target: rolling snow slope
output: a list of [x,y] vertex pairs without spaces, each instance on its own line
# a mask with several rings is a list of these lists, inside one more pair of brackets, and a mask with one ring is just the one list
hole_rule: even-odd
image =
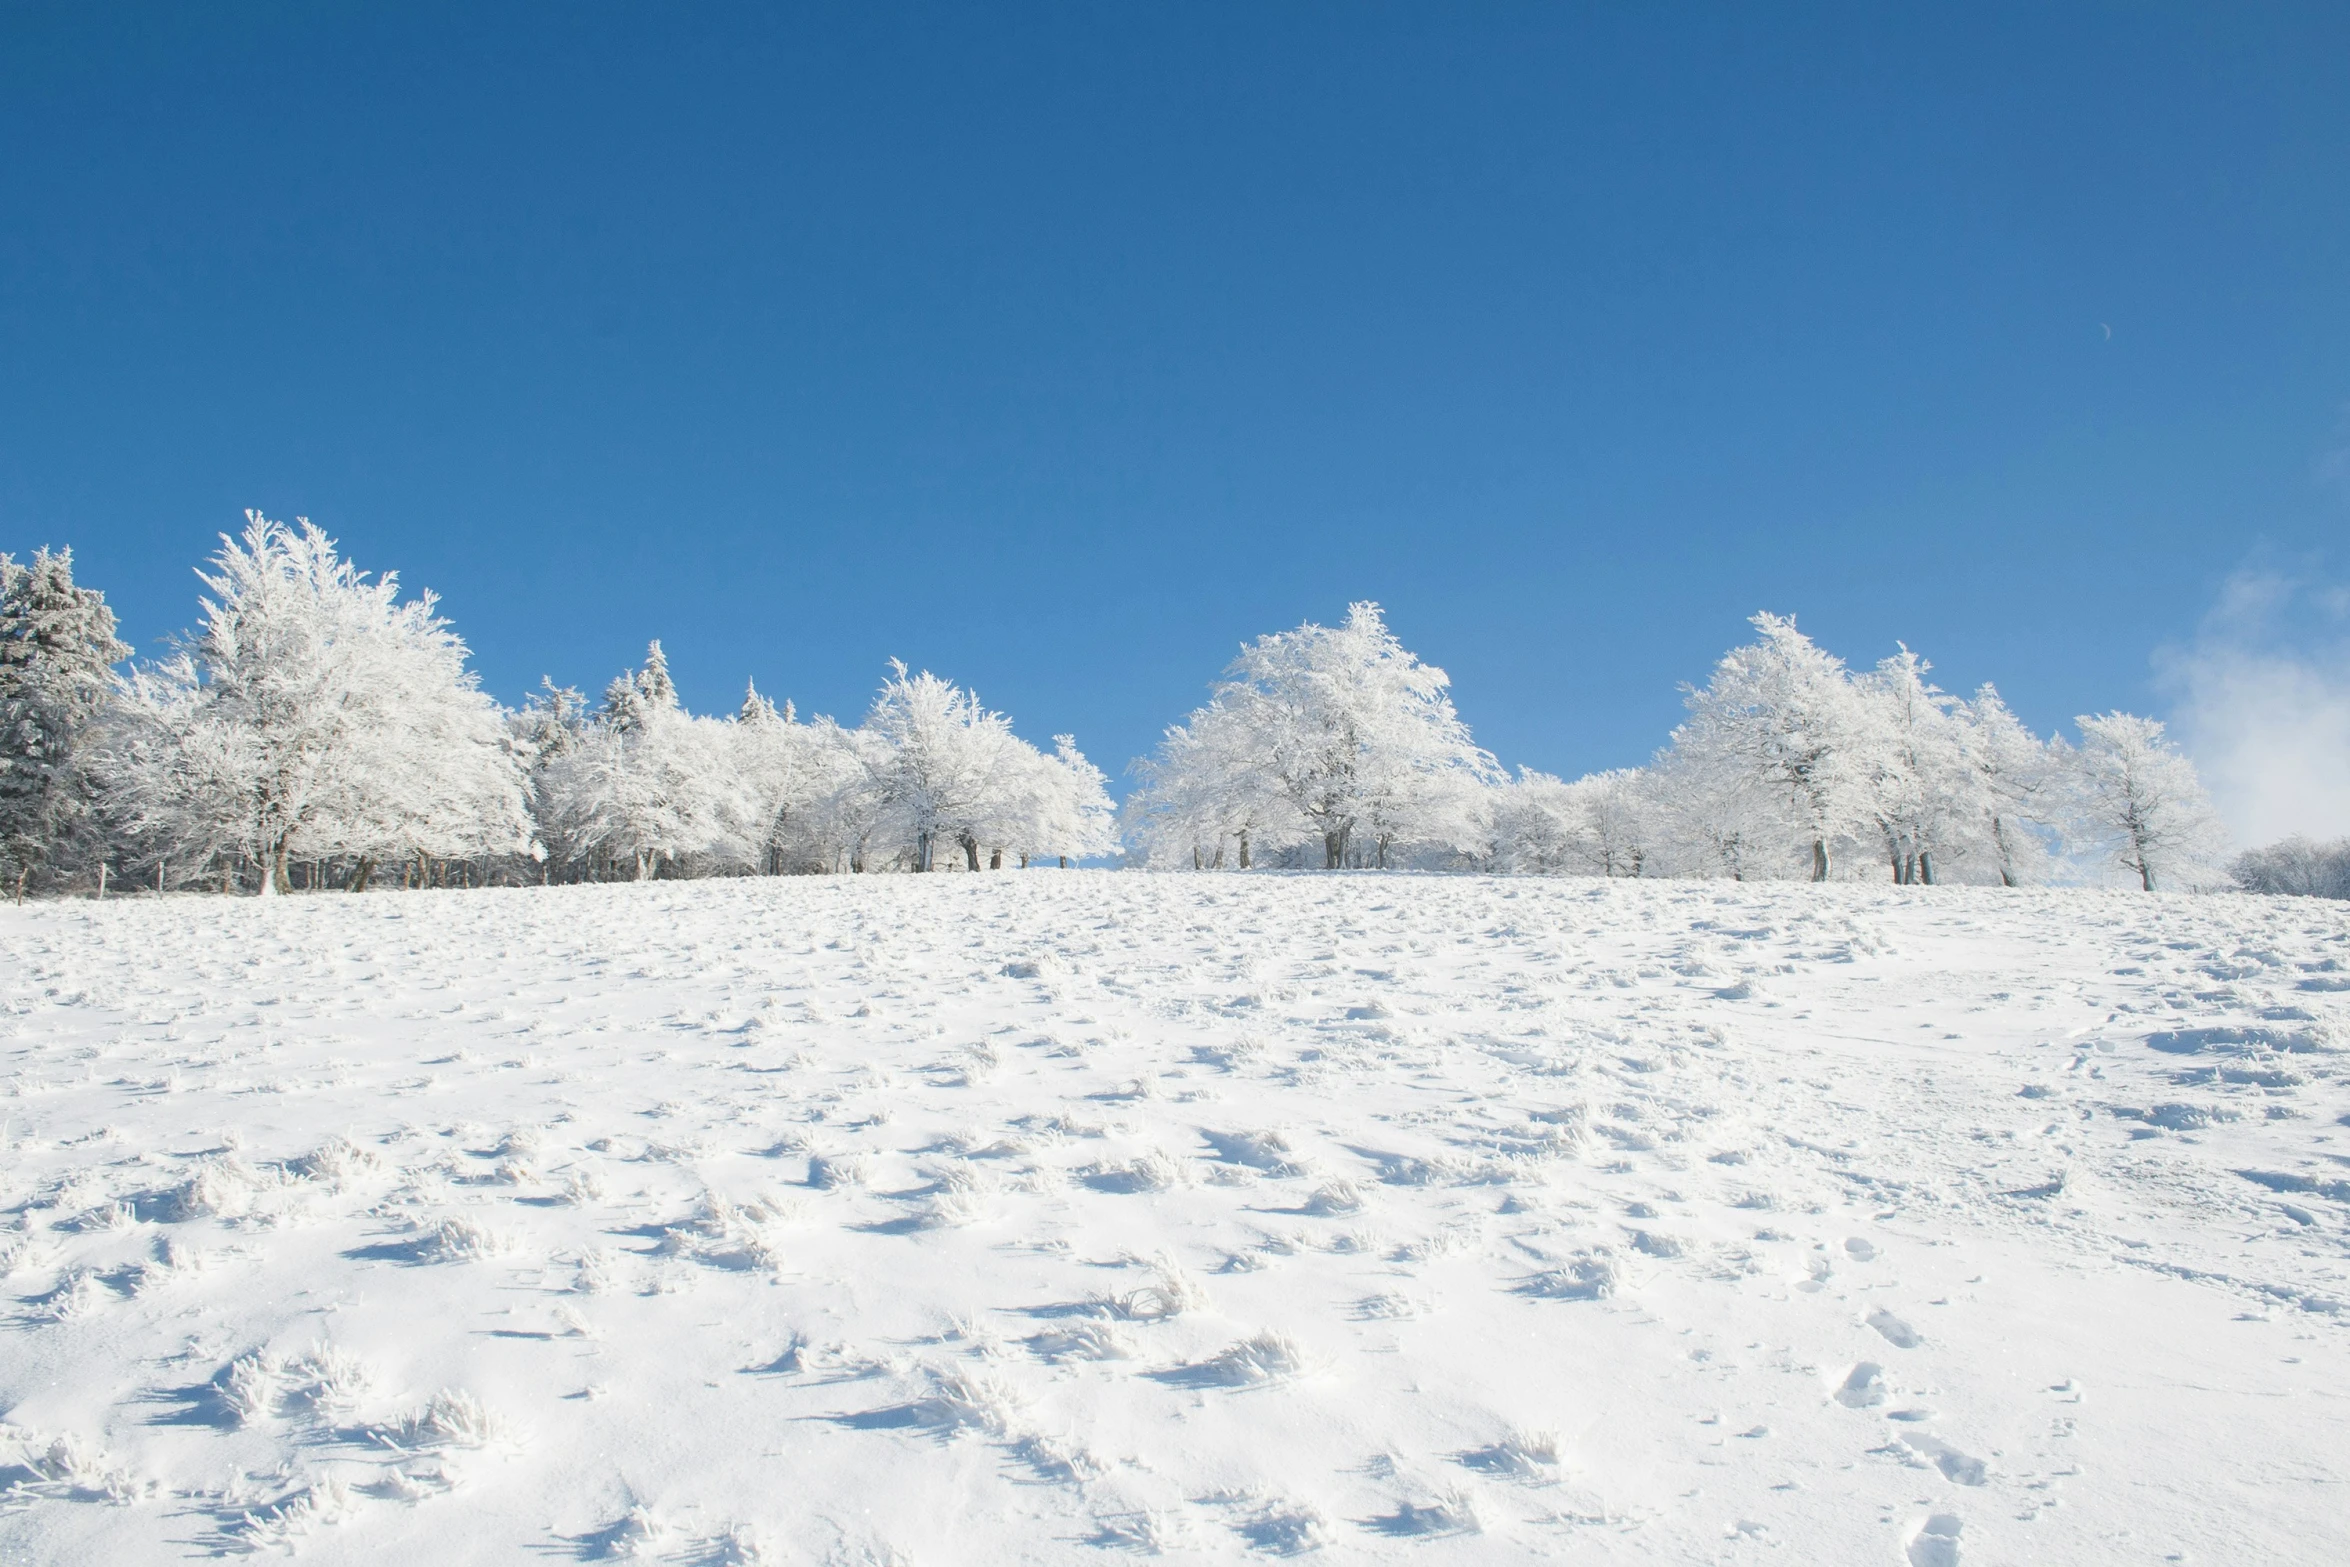
[[120,1563],[287,1549],[323,1562],[1105,1562],[1156,1551],[1180,1559],[1901,1563],[2350,1561],[2350,908],[2303,901],[2053,892],[1358,876],[1033,872],[234,900],[187,897],[0,909],[0,1563]]

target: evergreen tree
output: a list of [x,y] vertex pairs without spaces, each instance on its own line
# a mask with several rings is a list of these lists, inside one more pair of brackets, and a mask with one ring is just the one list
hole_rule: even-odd
[[132,651],[116,637],[116,618],[98,591],[74,584],[71,551],[42,549],[26,564],[0,553],[0,853],[18,898],[35,872],[60,873],[103,850],[96,822],[89,742],[111,696],[111,669]]

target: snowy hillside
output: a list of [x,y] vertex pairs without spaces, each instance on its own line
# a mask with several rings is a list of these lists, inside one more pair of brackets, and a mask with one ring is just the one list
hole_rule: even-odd
[[1308,1550],[1360,1561],[2311,1562],[2349,1560],[2350,908],[2301,900],[1801,885],[1037,872],[978,876],[795,878],[374,896],[54,902],[0,910],[0,1562],[127,1563],[292,1547],[313,1561],[1098,1562],[1149,1551],[1210,1562]]

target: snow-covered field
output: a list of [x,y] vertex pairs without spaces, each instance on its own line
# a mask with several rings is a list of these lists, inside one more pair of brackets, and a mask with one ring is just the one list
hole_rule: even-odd
[[1221,1561],[1318,1548],[1334,1559],[2056,1563],[2349,1561],[2350,908],[2307,901],[2050,892],[1355,876],[1160,876],[1040,872],[230,900],[66,902],[0,912],[0,1561],[117,1564],[290,1547],[317,1561],[1111,1561],[1130,1551]]

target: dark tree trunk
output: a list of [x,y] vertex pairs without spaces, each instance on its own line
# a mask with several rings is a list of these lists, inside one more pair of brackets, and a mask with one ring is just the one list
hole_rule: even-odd
[[1245,829],[1238,835],[1239,851],[1239,869],[1246,870],[1251,867],[1250,835]]
[[1823,882],[1829,879],[1830,867],[1830,860],[1828,848],[1824,838],[1816,838],[1812,847],[1813,866],[1812,881]]
[[376,861],[369,857],[362,857],[354,871],[349,890],[355,893],[365,892],[376,866]]

